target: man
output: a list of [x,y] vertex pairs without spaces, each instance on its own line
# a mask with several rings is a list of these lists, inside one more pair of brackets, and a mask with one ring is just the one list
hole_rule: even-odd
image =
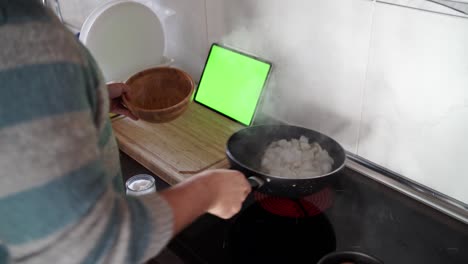
[[134,117],[120,104],[120,97],[127,87],[122,84],[105,84],[92,57],[68,31],[37,0],[0,0],[0,224],[0,264],[7,263],[140,263],[157,254],[175,234],[203,213],[208,212],[223,218],[229,218],[240,210],[241,204],[250,191],[249,185],[241,173],[228,170],[219,170],[204,172],[164,192],[140,198],[126,198],[122,192],[122,184],[117,148],[108,117],[108,109]]

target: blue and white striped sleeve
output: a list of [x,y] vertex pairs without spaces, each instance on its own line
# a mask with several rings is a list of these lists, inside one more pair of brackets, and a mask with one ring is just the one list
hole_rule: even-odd
[[0,263],[140,263],[157,254],[168,242],[172,235],[172,211],[166,201],[157,195],[137,199],[127,198],[115,188],[121,178],[117,147],[107,115],[108,107],[106,87],[96,68],[95,63],[71,33],[67,32],[58,21],[50,16],[36,0],[0,1],[0,148]]

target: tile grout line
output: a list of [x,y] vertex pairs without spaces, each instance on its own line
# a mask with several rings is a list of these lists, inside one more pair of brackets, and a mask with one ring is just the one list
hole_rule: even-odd
[[205,13],[204,11],[205,19],[205,36],[206,40],[205,44],[206,46],[210,46],[209,42],[208,25],[208,16],[207,1],[209,0],[202,0],[204,1],[204,5]]
[[359,155],[359,149],[362,129],[363,123],[363,119],[365,104],[365,98],[368,78],[370,65],[371,48],[372,38],[373,38],[375,13],[376,5],[376,0],[373,0],[371,15],[370,36],[369,34],[368,49],[367,56],[366,71],[363,86],[361,98],[361,110],[359,124],[357,141],[356,148],[356,155]]

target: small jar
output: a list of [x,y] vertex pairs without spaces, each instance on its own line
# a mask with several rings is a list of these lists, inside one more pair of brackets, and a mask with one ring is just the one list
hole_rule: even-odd
[[144,174],[140,174],[132,177],[126,181],[126,194],[130,196],[139,196],[148,194],[157,192],[156,191],[155,179],[152,176]]

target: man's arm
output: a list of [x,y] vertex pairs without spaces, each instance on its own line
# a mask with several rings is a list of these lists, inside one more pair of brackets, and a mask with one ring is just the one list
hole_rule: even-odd
[[200,215],[208,211],[226,219],[238,211],[250,188],[241,173],[230,171],[212,171],[201,174],[162,193],[136,198],[127,198],[114,191],[98,154],[96,135],[93,135],[93,126],[91,115],[85,111],[80,113],[71,113],[48,117],[0,129],[0,168],[0,216],[0,238],[7,245],[11,259],[43,263],[76,263],[80,262],[94,263],[102,261],[106,263],[138,263],[155,255],[163,248],[172,236]]

